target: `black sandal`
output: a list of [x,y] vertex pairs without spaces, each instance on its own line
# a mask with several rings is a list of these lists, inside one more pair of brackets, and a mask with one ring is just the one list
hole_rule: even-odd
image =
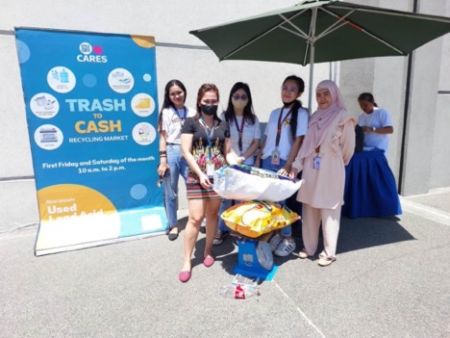
[[[179,231],[178,227],[175,226],[171,228],[168,233],[168,239],[171,241],[173,241],[177,239],[179,235]],[[175,228],[177,228],[177,232],[176,233],[170,232]]]

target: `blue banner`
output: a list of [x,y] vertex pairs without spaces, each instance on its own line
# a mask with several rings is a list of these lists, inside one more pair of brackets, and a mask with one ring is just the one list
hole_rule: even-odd
[[16,40],[21,73],[40,214],[40,224],[36,248],[36,255],[100,244],[126,237],[164,232],[167,227],[167,221],[163,206],[162,190],[157,187],[158,144],[157,129],[157,117],[158,113],[155,44],[153,37],[26,29],[16,29]]

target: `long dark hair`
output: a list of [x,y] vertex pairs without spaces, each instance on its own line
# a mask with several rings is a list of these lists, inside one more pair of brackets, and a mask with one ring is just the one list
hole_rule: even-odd
[[373,94],[372,94],[368,92],[363,92],[365,93],[361,93],[358,98],[358,101],[366,101],[372,104],[376,107],[378,107],[378,106],[375,101],[374,98]]
[[238,90],[242,89],[246,94],[248,98],[248,102],[244,108],[243,115],[243,120],[252,125],[255,123],[255,115],[253,111],[252,98],[249,86],[245,83],[241,82],[237,82],[231,87],[227,108],[224,113],[225,120],[229,123],[235,120],[235,114],[234,107],[232,103],[232,97]]
[[[298,100],[295,100],[290,110],[291,116],[291,123],[290,123],[292,138],[295,139],[296,137],[297,122],[298,116],[298,111],[302,106],[302,105],[301,101],[297,99]],[[297,85],[299,94],[303,93],[304,91],[305,85],[303,80],[299,77],[294,75],[289,75],[291,76],[286,77],[283,82],[283,86],[287,81],[292,81],[296,83]]]
[[164,94],[164,99],[159,116],[158,121],[158,126],[160,130],[161,128],[162,122],[162,118],[163,110],[170,107],[176,110],[176,108],[171,99],[169,93],[170,93],[170,89],[174,86],[178,86],[184,93],[184,100],[186,100],[187,94],[186,88],[182,82],[176,79],[175,79],[168,81],[165,87]]
[[[206,92],[211,91],[215,92],[217,96],[218,101],[220,100],[219,91],[216,85],[211,83],[206,83],[201,85],[198,91],[196,104],[196,108],[197,114],[195,118],[198,120],[200,118],[201,114],[201,101]],[[215,115],[214,114],[214,119],[218,121],[220,121],[220,120],[217,115],[217,111]]]

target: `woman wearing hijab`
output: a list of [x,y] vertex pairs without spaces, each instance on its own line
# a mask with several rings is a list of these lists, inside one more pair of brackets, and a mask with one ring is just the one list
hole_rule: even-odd
[[328,266],[336,260],[336,249],[340,223],[341,208],[343,201],[345,178],[345,167],[349,162],[353,154],[355,145],[355,119],[347,114],[339,89],[333,81],[326,80],[319,83],[316,89],[316,99],[319,107],[310,119],[307,132],[302,146],[293,164],[290,174],[294,178],[301,169],[304,182],[296,198],[303,204],[303,217],[302,234],[304,247],[299,253],[299,257],[303,259],[315,255],[318,246],[319,230],[321,222],[324,242],[324,249],[319,255],[318,265],[323,266]]

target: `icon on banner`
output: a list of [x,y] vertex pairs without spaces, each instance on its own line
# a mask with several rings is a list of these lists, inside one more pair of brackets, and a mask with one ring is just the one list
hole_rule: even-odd
[[132,98],[131,103],[131,107],[133,111],[137,116],[142,117],[147,117],[151,115],[154,111],[155,109],[155,104],[154,100],[149,94],[143,93],[138,93]]
[[152,143],[156,138],[156,131],[154,127],[149,123],[145,122],[142,122],[135,125],[132,131],[132,135],[135,142],[140,145],[148,145]]
[[103,47],[99,45],[92,45],[88,42],[82,42],[79,46],[79,50],[81,53],[76,56],[77,61],[82,63],[86,62],[91,63],[107,63],[108,59],[106,55],[103,55]]
[[143,75],[143,80],[146,82],[150,82],[152,78],[150,74],[147,73]]
[[56,98],[50,94],[46,93],[38,93],[31,98],[30,104],[30,108],[34,115],[40,118],[47,119],[52,118],[58,114],[59,108],[59,104]]
[[63,141],[63,133],[59,128],[54,125],[49,124],[45,124],[37,128],[34,134],[34,139],[36,144],[41,148],[45,150],[54,150],[60,147]]
[[54,90],[59,93],[67,93],[71,91],[75,87],[76,83],[76,78],[74,74],[71,70],[66,67],[60,66],[56,66],[49,71],[47,75],[47,81],[50,87]]
[[52,70],[51,74],[53,79],[62,83],[68,83],[69,81],[69,77],[68,73],[66,69],[62,68],[60,71],[56,70],[57,69]]
[[136,108],[145,109],[149,109],[150,107],[150,99],[148,98],[141,98],[135,106]]
[[85,55],[91,54],[93,50],[93,48],[91,44],[87,42],[84,42],[80,44],[79,47],[80,52]]
[[123,68],[116,68],[109,73],[108,78],[108,82],[111,89],[118,93],[127,93],[133,88],[134,84],[134,79],[132,74],[127,70]]
[[38,106],[42,107],[47,110],[53,109],[55,101],[56,100],[48,99],[43,95],[41,96],[37,97],[33,100],[36,102]]
[[45,95],[43,95],[35,98],[34,100],[37,104],[39,106],[45,109],[45,110],[49,110],[53,109],[55,104],[56,100],[46,98]]

